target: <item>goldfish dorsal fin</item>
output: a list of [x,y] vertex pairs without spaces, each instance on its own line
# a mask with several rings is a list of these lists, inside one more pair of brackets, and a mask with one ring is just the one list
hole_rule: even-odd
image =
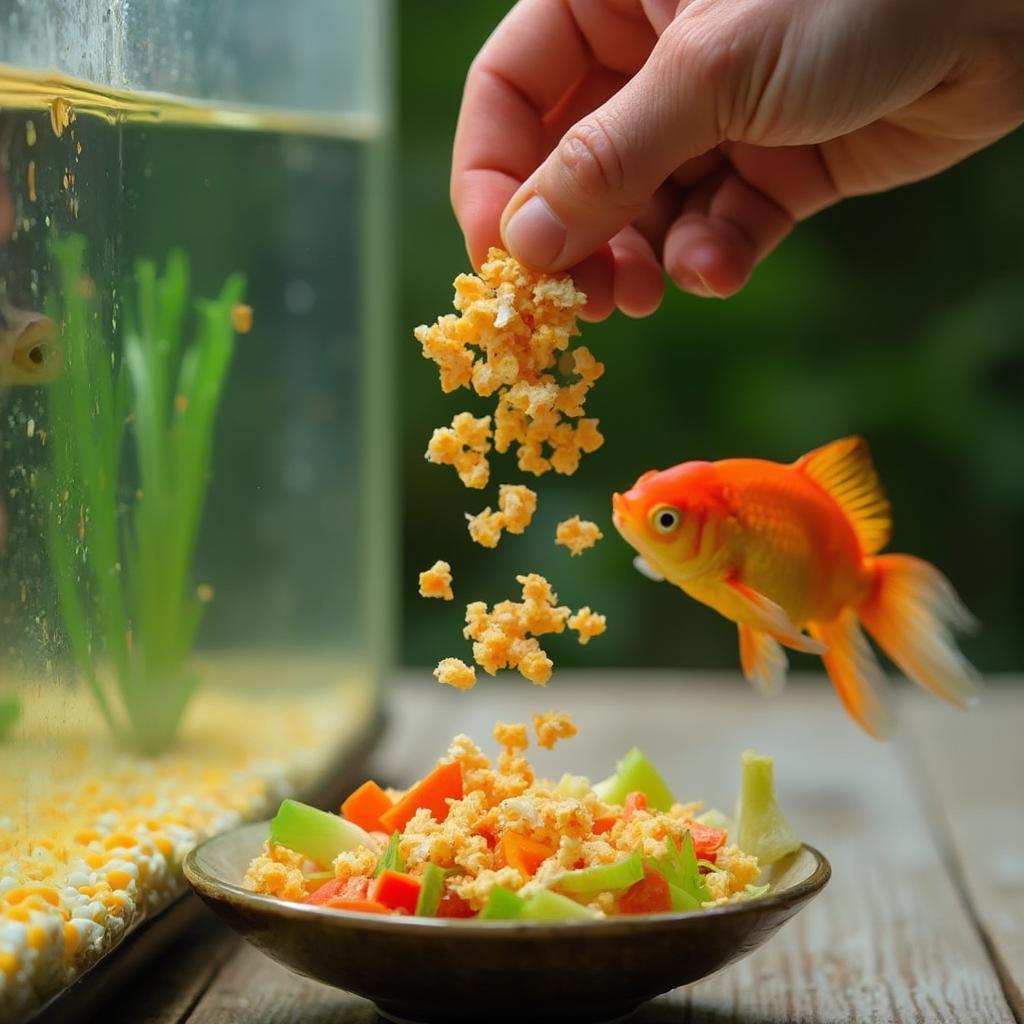
[[865,554],[875,554],[887,544],[891,535],[890,504],[883,490],[872,462],[867,444],[862,437],[852,436],[832,442],[805,455],[794,464],[812,479],[838,503],[853,527]]

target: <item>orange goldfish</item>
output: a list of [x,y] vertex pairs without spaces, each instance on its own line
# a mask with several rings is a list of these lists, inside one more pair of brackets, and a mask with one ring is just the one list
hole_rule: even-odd
[[969,628],[974,621],[943,574],[928,562],[905,554],[877,554],[891,539],[891,511],[863,439],[851,436],[821,447],[789,465],[756,459],[687,462],[667,470],[646,472],[626,494],[613,494],[613,522],[626,541],[638,551],[637,568],[656,579],[666,579],[738,625],[740,658],[745,677],[765,692],[776,692],[784,681],[788,663],[782,646],[820,655],[845,708],[873,737],[884,737],[890,726],[883,672],[860,626],[909,678],[931,692],[963,708],[975,700],[977,674],[957,648],[952,630]]

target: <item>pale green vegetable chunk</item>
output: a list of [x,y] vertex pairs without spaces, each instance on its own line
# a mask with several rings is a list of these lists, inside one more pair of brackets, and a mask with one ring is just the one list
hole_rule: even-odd
[[443,888],[446,871],[435,864],[428,862],[421,877],[421,886],[415,911],[416,916],[434,917],[437,913],[443,893]]
[[779,808],[776,800],[773,775],[774,763],[771,757],[746,750],[741,757],[741,791],[735,840],[740,849],[757,857],[762,866],[769,865],[800,848],[801,842]]
[[639,854],[633,853],[614,863],[601,865],[570,871],[560,876],[550,883],[553,887],[566,892],[585,894],[625,889],[644,878],[643,862]]
[[492,890],[487,902],[478,915],[480,919],[517,919],[521,917],[527,900],[500,886],[495,886]]
[[355,850],[363,846],[378,853],[378,844],[368,833],[358,826],[338,816],[290,799],[284,799],[281,804],[277,814],[270,824],[269,842],[284,846],[325,866],[331,865],[340,853]]
[[663,812],[668,811],[675,802],[672,792],[654,766],[640,750],[634,746],[619,763],[616,774],[598,783],[593,787],[599,798],[606,803],[621,806],[630,792],[640,791],[646,796],[649,806]]
[[582,905],[567,897],[548,890],[541,890],[527,900],[519,914],[519,919],[550,920],[594,919],[600,916],[597,911]]

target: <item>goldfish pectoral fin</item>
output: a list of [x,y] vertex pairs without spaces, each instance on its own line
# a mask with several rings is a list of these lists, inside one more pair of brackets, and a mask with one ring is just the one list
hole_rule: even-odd
[[755,629],[766,633],[777,642],[795,650],[813,654],[823,654],[826,648],[818,641],[800,632],[782,607],[762,594],[736,579],[726,581],[726,584],[740,601],[748,615],[754,621],[750,623]]
[[788,661],[784,651],[777,641],[767,634],[742,623],[738,624],[741,662],[745,678],[756,686],[764,696],[773,696],[780,693],[785,683],[788,666]]
[[877,739],[883,739],[890,733],[892,722],[885,676],[859,624],[856,614],[848,609],[831,623],[811,623],[811,633],[829,648],[823,656],[824,665],[845,708],[864,730]]
[[907,677],[933,694],[963,709],[974,703],[981,683],[980,676],[958,649],[952,631],[970,631],[976,624],[945,576],[927,561],[907,555],[884,555],[867,561],[877,580],[872,596],[858,611],[866,629],[883,650]]
[[633,559],[633,564],[639,573],[647,578],[656,582],[661,582],[665,580],[665,576],[660,573],[651,566],[643,557],[638,555]]

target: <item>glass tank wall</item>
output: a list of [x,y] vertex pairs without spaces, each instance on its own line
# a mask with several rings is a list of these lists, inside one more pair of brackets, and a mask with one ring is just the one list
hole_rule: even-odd
[[390,399],[386,333],[386,5],[374,0],[120,2],[23,3],[0,0],[0,689],[0,1020],[23,1018],[114,945],[130,926],[180,890],[180,857],[201,836],[266,812],[284,793],[308,789],[372,727],[387,657],[392,503],[388,490]]

